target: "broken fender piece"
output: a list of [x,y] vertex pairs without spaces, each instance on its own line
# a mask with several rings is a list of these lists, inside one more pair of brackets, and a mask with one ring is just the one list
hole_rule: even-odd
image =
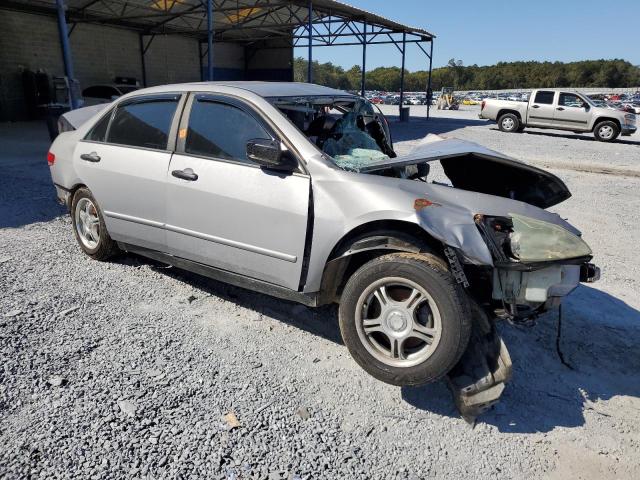
[[454,401],[463,419],[472,424],[475,423],[476,418],[497,403],[512,375],[512,362],[505,345],[493,324],[479,307],[474,306],[473,310],[475,314],[473,329],[469,344],[461,359],[447,376],[448,385],[452,393]]

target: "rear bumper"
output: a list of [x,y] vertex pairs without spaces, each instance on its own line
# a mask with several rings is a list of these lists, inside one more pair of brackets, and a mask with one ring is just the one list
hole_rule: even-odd
[[71,194],[70,190],[58,184],[54,183],[54,184],[56,190],[56,194],[58,202],[64,205],[68,208],[70,208]]

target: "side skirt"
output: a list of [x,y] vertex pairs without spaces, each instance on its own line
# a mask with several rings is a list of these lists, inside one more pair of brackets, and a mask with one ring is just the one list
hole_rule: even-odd
[[118,242],[118,246],[124,251],[137,254],[163,263],[225,283],[278,298],[303,304],[312,307],[318,306],[318,295],[314,293],[305,293],[296,291],[270,283],[231,272],[200,263],[174,256],[154,250],[125,243]]

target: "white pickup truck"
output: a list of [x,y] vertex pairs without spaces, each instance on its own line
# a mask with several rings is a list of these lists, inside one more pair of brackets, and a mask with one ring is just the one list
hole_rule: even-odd
[[513,101],[492,99],[485,99],[481,104],[480,118],[496,121],[500,130],[507,132],[521,132],[527,127],[567,130],[577,133],[592,132],[597,140],[605,142],[613,141],[620,135],[626,136],[633,134],[637,130],[635,114],[595,105],[587,96],[574,91],[547,89],[533,90],[528,102]]

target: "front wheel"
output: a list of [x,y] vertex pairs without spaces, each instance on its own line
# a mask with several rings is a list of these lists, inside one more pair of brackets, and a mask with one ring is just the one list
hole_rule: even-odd
[[395,253],[379,257],[364,265],[351,276],[342,294],[339,311],[339,320],[342,337],[354,360],[366,371],[377,379],[393,385],[418,385],[436,381],[448,373],[458,361],[468,344],[472,321],[469,304],[465,293],[446,269],[443,261],[429,254]]
[[620,129],[616,123],[612,121],[603,121],[598,123],[594,129],[594,134],[595,138],[599,141],[605,142],[609,142],[613,141],[617,138],[620,133]]

